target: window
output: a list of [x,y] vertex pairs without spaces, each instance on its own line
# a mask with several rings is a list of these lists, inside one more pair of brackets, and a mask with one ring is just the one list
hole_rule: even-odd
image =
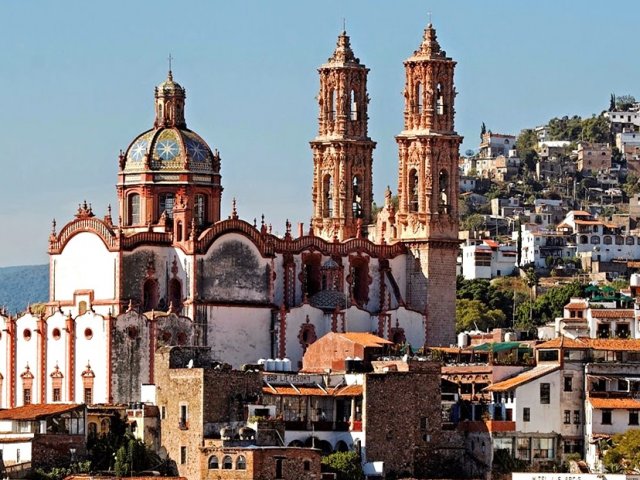
[[169,281],[169,297],[170,303],[173,309],[177,311],[181,309],[182,305],[182,293],[181,284],[179,280],[174,278]]
[[352,183],[352,196],[353,194],[352,203],[352,212],[353,218],[363,218],[362,199],[362,191],[361,180],[359,176],[354,176]]
[[356,94],[354,90],[351,90],[350,101],[350,120],[355,122],[358,118],[358,110],[356,98]]
[[521,460],[530,460],[530,440],[527,436],[523,438],[516,438],[516,447],[517,451],[516,453],[516,457]]
[[141,220],[140,215],[140,194],[131,194],[128,198],[128,225],[139,225]]
[[26,405],[32,404],[31,403],[31,388],[25,388],[23,391],[23,404]]
[[525,407],[524,409],[523,407],[523,422],[530,422],[530,409],[529,407]]
[[246,470],[246,460],[244,456],[242,455],[241,455],[237,457],[236,464],[236,469],[239,470]]
[[571,392],[572,390],[572,377],[570,376],[565,376],[564,379],[564,391],[567,392]]
[[194,215],[197,225],[201,226],[205,224],[207,220],[207,205],[206,196],[201,194],[195,195],[194,211]]
[[570,424],[571,422],[571,411],[569,410],[564,410],[564,424]]
[[409,212],[417,212],[419,207],[418,198],[418,187],[419,183],[418,178],[418,174],[416,169],[412,169],[409,173]]
[[627,391],[628,385],[627,380],[623,379],[619,379],[618,382],[618,391]]
[[581,422],[581,418],[580,411],[578,410],[574,410],[574,421],[573,419],[574,424],[580,424]]
[[639,425],[639,417],[638,410],[630,410],[629,413],[629,425]]
[[424,88],[421,82],[418,82],[415,88],[415,96],[416,94],[415,103],[415,113],[421,114],[423,111],[423,106]]
[[550,383],[541,383],[540,386],[540,403],[543,404],[550,404]]
[[333,213],[333,184],[331,175],[326,175],[323,180],[323,196],[324,198],[323,215],[325,218],[332,217]]
[[188,427],[188,405],[184,404],[183,403],[180,407],[179,428],[182,429],[187,429]]
[[61,389],[59,388],[53,388],[53,401],[56,402],[60,402],[61,400]]
[[533,458],[538,458],[549,459],[554,458],[554,438],[531,438]]
[[85,388],[84,389],[84,403],[88,405],[92,404],[92,388],[87,388],[89,387]]
[[208,469],[219,469],[219,464],[217,456],[213,455],[215,456],[211,456],[208,461]]
[[184,465],[185,464],[187,463],[187,447],[185,446],[181,446],[180,449],[180,464]]
[[311,461],[307,460],[305,460],[303,464],[304,471],[310,471],[311,469]]
[[175,195],[172,193],[163,193],[165,194],[160,194],[159,199],[159,207],[158,216],[161,216],[164,211],[168,219],[173,219],[173,211],[175,200]]
[[166,419],[166,406],[161,406],[161,418],[162,420]]
[[223,459],[223,464],[222,468],[227,470],[231,470],[233,467],[233,462],[231,457],[227,455]]
[[601,423],[603,425],[611,425],[612,419],[612,410],[608,409],[604,409],[602,410]]
[[275,461],[276,462],[275,469],[275,479],[282,479],[283,477],[283,459],[281,458],[276,458]]

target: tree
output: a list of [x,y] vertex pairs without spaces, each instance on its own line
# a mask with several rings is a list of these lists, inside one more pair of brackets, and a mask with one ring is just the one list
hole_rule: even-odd
[[603,459],[603,463],[607,472],[616,472],[634,474],[640,473],[640,430],[636,429],[631,429],[624,433],[615,435],[611,438],[611,447],[606,450]]
[[461,299],[456,301],[456,331],[458,332],[475,329],[488,330],[495,328],[503,327],[507,325],[505,312],[498,308],[490,309],[488,305],[478,300]]
[[617,96],[615,104],[616,110],[621,111],[628,111],[631,106],[637,101],[634,96],[627,94],[625,95]]
[[332,472],[337,474],[337,480],[361,480],[363,477],[363,473],[361,465],[361,460],[356,451],[349,451],[347,452],[336,452],[322,458],[321,463],[325,466]]
[[611,137],[609,122],[602,114],[598,116],[593,115],[591,118],[584,119],[582,123],[582,130],[581,135],[583,140],[595,143],[610,143]]
[[482,142],[483,138],[487,131],[486,126],[484,122],[482,122],[481,129],[480,138]]
[[524,166],[530,171],[535,171],[538,155],[536,149],[538,140],[536,132],[532,129],[524,129],[519,134],[516,141],[516,148],[518,155],[522,161]]
[[609,111],[613,111],[615,110],[616,102],[616,98],[614,93],[612,93],[610,97]]

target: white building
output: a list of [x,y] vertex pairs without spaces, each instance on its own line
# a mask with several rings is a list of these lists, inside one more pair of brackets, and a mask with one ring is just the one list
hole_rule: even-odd
[[501,276],[507,276],[512,274],[516,266],[517,250],[515,246],[507,245],[500,245],[496,242],[492,240],[483,240],[482,244],[474,245],[467,245],[462,248],[462,273],[465,279],[489,279]]

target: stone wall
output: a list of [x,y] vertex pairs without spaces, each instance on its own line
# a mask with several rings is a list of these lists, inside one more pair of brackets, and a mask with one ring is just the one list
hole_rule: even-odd
[[363,419],[365,434],[366,460],[370,462],[375,461],[383,461],[386,475],[411,476],[424,471],[423,459],[435,450],[442,438],[440,388],[440,364],[429,362],[411,362],[408,372],[373,373],[365,375],[364,390],[364,411]]

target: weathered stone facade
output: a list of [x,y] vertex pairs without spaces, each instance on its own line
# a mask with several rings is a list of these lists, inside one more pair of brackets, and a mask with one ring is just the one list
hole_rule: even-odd
[[386,475],[424,478],[423,458],[434,452],[442,439],[442,423],[440,399],[440,363],[422,361],[409,362],[409,370],[384,373],[370,373],[365,376],[363,400],[364,410],[363,424],[366,435],[366,457],[371,461],[383,461]]

